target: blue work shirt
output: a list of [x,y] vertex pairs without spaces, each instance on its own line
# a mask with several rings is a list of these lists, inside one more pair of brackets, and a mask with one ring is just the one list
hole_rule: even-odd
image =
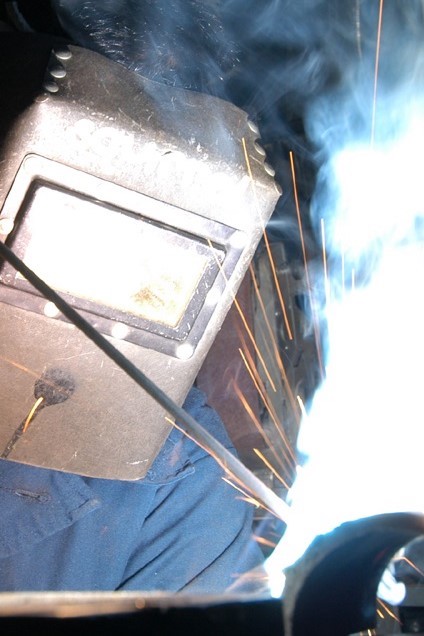
[[[87,590],[132,590],[198,593],[221,593],[237,579],[238,575],[257,566],[262,560],[261,552],[251,539],[252,507],[242,500],[238,492],[222,480],[223,471],[208,454],[174,428],[145,478],[136,482],[128,482],[91,478],[33,467],[5,460],[0,461],[0,591]],[[224,445],[232,448],[219,416],[206,405],[203,393],[194,387],[186,400],[185,408]]]

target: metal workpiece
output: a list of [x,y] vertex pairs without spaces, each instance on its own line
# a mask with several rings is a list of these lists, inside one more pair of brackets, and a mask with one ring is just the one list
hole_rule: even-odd
[[70,636],[78,632],[81,636],[124,633],[132,636],[141,633],[164,636],[196,635],[214,636],[218,633],[223,636],[257,636],[265,632],[271,636],[284,636],[281,613],[281,603],[277,600],[258,600],[247,597],[243,599],[229,595],[221,596],[190,596],[183,594],[171,596],[138,592],[117,592],[111,593],[73,592],[51,593],[38,593],[2,594],[0,601],[0,626],[6,634],[16,634],[32,630],[43,631],[47,629],[52,636]]
[[284,592],[284,623],[286,636],[320,636],[324,634],[334,636],[345,636],[374,628],[376,624],[376,598],[378,585],[384,572],[395,552],[418,536],[424,534],[424,515],[405,513],[395,513],[374,516],[344,523],[331,532],[316,538],[298,562],[285,572],[287,576]]
[[[157,84],[94,52],[51,39],[11,34],[6,41],[0,38],[0,53],[6,62],[0,70],[1,93],[0,104],[0,237],[16,254],[177,403],[181,406],[223,321],[280,194],[258,142],[259,131],[242,110],[218,98]],[[171,428],[164,411],[67,320],[11,266],[3,262],[0,272],[0,396],[1,412],[0,447],[10,460],[97,477],[134,480],[145,476]],[[41,408],[35,406],[34,383],[51,372],[68,374],[76,389],[68,400]]]

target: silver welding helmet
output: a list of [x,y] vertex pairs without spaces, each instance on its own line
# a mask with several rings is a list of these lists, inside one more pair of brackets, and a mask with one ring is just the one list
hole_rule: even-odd
[[[280,193],[258,142],[258,130],[243,111],[217,98],[153,83],[96,53],[74,46],[53,45],[43,38],[3,35],[0,45],[2,60],[1,78],[0,237],[23,261],[72,305],[180,406],[183,402],[229,308]],[[109,359],[5,261],[0,268],[0,456],[4,459],[95,477],[134,480],[143,477],[162,446],[171,426],[163,409]]]

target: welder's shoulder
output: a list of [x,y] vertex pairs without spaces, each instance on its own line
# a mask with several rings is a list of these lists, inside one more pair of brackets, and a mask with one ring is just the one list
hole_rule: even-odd
[[194,385],[189,393],[184,404],[184,408],[193,416],[195,420],[205,428],[211,435],[227,448],[231,450],[233,446],[223,423],[218,413],[207,404],[206,395]]
[[[140,480],[140,485],[164,485],[179,481],[200,469],[198,462],[210,458],[209,454],[201,447],[190,439],[178,428],[173,428],[171,432],[144,479]],[[216,439],[228,449],[235,453],[232,443],[217,412],[207,405],[205,394],[195,386],[190,391],[183,406],[186,411]]]

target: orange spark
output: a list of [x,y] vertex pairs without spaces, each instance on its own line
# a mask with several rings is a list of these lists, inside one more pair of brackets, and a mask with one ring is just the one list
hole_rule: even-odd
[[255,291],[261,310],[271,341],[274,353],[274,357],[278,367],[287,392],[288,397],[292,407],[293,413],[299,422],[299,418],[295,400],[292,389],[288,380],[287,374],[280,354],[278,348],[275,338],[264,304],[259,288],[258,282],[252,265],[250,265],[250,271]]
[[234,297],[234,303],[240,316],[247,333],[251,342],[254,347],[256,353],[260,362],[269,381],[273,391],[276,392],[275,384],[271,376],[264,359],[257,345],[256,341],[254,337],[251,329],[248,324],[240,305],[237,299]]
[[32,370],[19,363],[15,361],[2,356],[0,356],[0,360],[6,363],[11,365],[20,370],[31,375],[37,379],[39,378],[40,374],[40,373],[32,371]]
[[409,559],[405,556],[403,556],[398,560],[403,560],[419,574],[419,575],[424,577],[424,572],[419,568]]
[[[235,481],[246,488],[257,497],[258,504],[274,516],[287,523],[290,511],[289,506],[281,499],[255,475],[232,455],[232,460],[237,462],[249,478],[250,485],[244,484],[241,477],[238,477],[234,470],[227,466],[225,458],[221,458],[218,453],[185,430],[172,419],[166,415],[164,419],[213,457],[222,470]],[[230,453],[223,446],[223,452]]]
[[321,354],[320,339],[318,324],[310,279],[303,229],[301,218],[299,201],[298,197],[296,177],[293,152],[289,152],[291,169],[295,204],[299,229],[301,242],[302,251],[305,269],[305,273],[309,297],[313,320],[313,326],[317,353],[321,375],[324,379],[324,372]]
[[376,53],[375,57],[374,80],[373,102],[372,109],[371,134],[371,145],[374,145],[376,116],[377,102],[378,80],[379,68],[379,63],[381,43],[382,21],[383,16],[383,12],[384,0],[380,0],[379,9],[379,14],[377,30]]
[[[234,294],[231,289],[234,305],[237,310],[245,328],[250,340],[261,363],[265,373],[270,383],[272,390],[276,393],[276,388],[266,364],[264,359],[258,347],[256,342],[252,331],[248,323],[240,304]],[[213,253],[214,257],[222,275],[225,281],[225,284],[228,285],[228,280],[222,268],[222,265],[216,257],[215,252],[213,249],[212,242],[208,238],[208,244]]]
[[253,535],[252,538],[258,543],[267,547],[274,548],[276,547],[277,543],[270,541],[264,538],[257,535]]
[[379,598],[377,598],[377,600],[378,602],[388,615],[396,621],[400,623],[399,619],[398,618],[383,601]]
[[287,311],[281,289],[278,279],[276,268],[268,238],[266,230],[264,230],[263,237],[271,268],[271,270],[277,294],[282,311],[283,316],[289,340],[293,340],[292,332],[288,318]]
[[255,503],[259,508],[260,504],[257,500],[256,500],[250,496],[241,488],[235,484],[229,479],[225,477],[222,477],[223,482],[224,481],[231,486],[236,490],[242,494],[244,499]]
[[272,514],[275,514],[261,502],[258,500],[248,495],[243,489],[236,485],[229,479],[225,477],[222,477],[222,480],[239,492],[244,496],[240,499],[247,503],[251,504],[258,508],[261,508]]
[[25,433],[29,426],[38,408],[41,404],[44,399],[41,395],[36,401],[30,411],[25,421],[22,431],[22,433]]
[[[284,457],[287,461],[289,465],[291,464],[295,465],[296,461],[295,456],[292,450],[291,445],[285,433],[283,428],[279,422],[274,408],[267,395],[263,384],[258,376],[257,371],[255,372],[254,364],[247,349],[245,355],[241,349],[239,350],[240,354],[247,370],[275,426],[281,438],[288,453],[284,449],[283,451]],[[251,359],[249,361],[246,357],[246,355]]]
[[230,486],[242,494],[241,500],[246,502],[247,503],[251,504],[257,508],[263,508],[267,510],[263,504],[259,501],[253,497],[252,497],[245,492],[231,481],[231,479],[227,479],[226,477],[221,477],[222,481],[223,481]]
[[[284,300],[279,283],[274,260],[272,255],[266,231],[261,220],[264,241],[272,273],[277,294],[281,307],[288,336],[291,341],[293,338],[292,333]],[[252,184],[255,200],[257,199],[256,194],[255,184],[252,172],[245,139],[243,136],[242,141],[244,154],[250,180]]]
[[272,465],[265,457],[257,448],[253,448],[253,450],[256,454],[264,463],[278,480],[279,480],[289,491],[290,487],[284,479],[283,479]]
[[233,381],[233,386],[236,393],[249,416],[251,420],[264,440],[270,450],[274,454],[275,459],[282,469],[284,470],[284,466],[281,459],[276,452],[269,438],[262,425],[259,421],[252,409],[246,398],[240,390],[236,383]]

